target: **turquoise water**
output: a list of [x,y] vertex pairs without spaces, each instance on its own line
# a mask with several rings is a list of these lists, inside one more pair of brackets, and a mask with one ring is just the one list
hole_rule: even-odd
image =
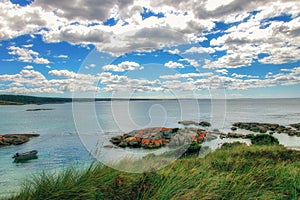
[[[18,146],[1,147],[0,152],[0,195],[6,195],[18,189],[21,183],[25,178],[43,171],[54,171],[72,165],[76,164],[80,166],[91,163],[94,159],[82,143],[80,139],[85,134],[95,137],[99,131],[107,133],[109,139],[109,134],[124,132],[140,128],[155,126],[178,127],[177,121],[181,120],[210,121],[214,127],[211,128],[217,128],[225,132],[229,131],[231,123],[239,121],[243,121],[247,122],[251,121],[277,123],[284,125],[300,122],[300,99],[264,99],[260,100],[217,100],[213,101],[207,100],[190,100],[178,101],[174,100],[156,101],[125,101],[78,103],[73,105],[73,103],[45,105],[5,106],[0,106],[0,134],[17,133],[38,133],[42,135],[36,138],[32,138],[28,143]],[[11,157],[14,153],[26,151],[34,149],[39,150],[39,159],[29,161],[25,163],[13,163]],[[295,137],[291,137],[281,134],[282,135],[274,135],[279,138],[281,143],[287,146],[294,147],[300,147],[300,139]],[[53,108],[54,110],[31,112],[25,110],[31,108]],[[90,116],[94,116],[97,124],[90,120]],[[74,111],[75,113],[76,122],[73,117]],[[79,134],[76,127],[80,129]],[[93,112],[89,109],[93,107]]]

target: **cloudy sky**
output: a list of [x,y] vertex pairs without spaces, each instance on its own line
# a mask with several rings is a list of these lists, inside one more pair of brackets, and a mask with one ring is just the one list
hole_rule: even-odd
[[68,97],[77,92],[83,96],[94,95],[98,97],[125,96],[160,98],[169,97],[187,97],[208,98],[213,96],[231,98],[247,98],[300,97],[300,2],[296,0],[188,0],[154,0],[76,0],[72,1],[44,0],[0,0],[0,93]]

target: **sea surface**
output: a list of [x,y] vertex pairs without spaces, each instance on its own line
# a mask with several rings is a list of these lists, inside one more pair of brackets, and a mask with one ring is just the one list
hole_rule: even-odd
[[[71,165],[81,167],[84,165],[88,165],[96,159],[89,152],[94,151],[88,141],[96,141],[108,139],[114,134],[121,133],[137,129],[159,126],[170,127],[182,127],[177,122],[181,120],[208,121],[212,123],[211,129],[218,129],[224,132],[229,132],[232,122],[259,122],[278,123],[282,125],[286,125],[300,122],[300,99],[237,99],[235,100],[164,100],[130,101],[87,102],[58,104],[36,105],[12,106],[0,106],[0,134],[21,133],[39,133],[40,137],[33,138],[27,143],[17,146],[9,146],[0,148],[0,197],[8,195],[18,190],[22,182],[27,178],[45,171],[55,172]],[[39,158],[23,163],[14,163],[11,157],[14,153],[27,151],[35,149],[39,151]],[[294,137],[290,137],[284,134],[273,134],[279,139],[281,144],[293,148],[300,148],[300,138]],[[51,108],[54,110],[32,111],[25,111],[34,108]],[[207,145],[213,148],[217,148],[216,144],[219,144],[220,138],[215,142]]]

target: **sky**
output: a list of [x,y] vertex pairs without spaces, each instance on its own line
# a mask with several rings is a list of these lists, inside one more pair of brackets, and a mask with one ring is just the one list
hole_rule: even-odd
[[146,0],[78,0],[74,1],[42,0],[0,0],[0,94],[15,94],[58,97],[99,97],[191,98],[291,98],[300,97],[300,2],[295,0],[200,0],[186,1],[158,0],[154,1]]

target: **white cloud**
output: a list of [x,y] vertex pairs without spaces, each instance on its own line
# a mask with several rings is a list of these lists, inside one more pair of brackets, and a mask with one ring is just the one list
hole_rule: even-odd
[[37,58],[39,57],[35,58],[34,59],[32,62],[38,64],[48,64],[51,62],[47,59],[43,58]]
[[76,78],[76,75],[78,75],[74,72],[67,70],[52,70],[47,73],[50,75],[59,77],[70,78]]
[[66,59],[70,57],[67,55],[62,54],[55,57],[60,58]]
[[255,76],[242,74],[233,73],[231,76],[237,78],[257,78],[255,79],[259,78],[259,76]]
[[28,44],[27,45],[23,45],[21,46],[25,48],[29,48],[33,47],[33,44]]
[[15,46],[11,46],[7,49],[11,51],[8,52],[8,54],[17,56],[17,58],[16,59],[23,62],[33,63],[40,64],[48,64],[51,62],[47,59],[39,57],[39,53],[29,49],[25,48],[23,48]]
[[35,67],[28,65],[23,68],[25,69],[33,69]]
[[54,10],[45,11],[42,7],[32,6],[33,5],[23,7],[13,4],[9,0],[4,0],[0,2],[0,26],[1,28],[0,39],[9,39],[25,34],[29,34],[38,32],[41,28],[46,27],[58,26],[62,24],[65,20],[58,18],[55,14]]
[[179,54],[180,52],[180,50],[178,49],[174,49],[172,50],[171,50],[166,51],[172,54]]
[[170,68],[184,68],[184,65],[180,63],[171,61],[170,61],[166,63],[165,62],[164,66]]
[[125,61],[116,65],[106,65],[102,67],[103,70],[108,71],[120,72],[129,71],[139,70],[143,69],[143,66],[139,66],[141,65],[135,62]]
[[[271,10],[267,7],[262,11],[248,20],[230,28],[226,32],[226,34],[210,41],[211,45],[225,49],[228,53],[214,62],[212,66],[207,66],[207,68],[219,67],[230,68],[236,68],[251,65],[257,59],[260,63],[269,64],[282,64],[292,62],[299,60],[300,52],[299,45],[300,47],[300,36],[298,33],[300,29],[300,16],[296,17],[289,22],[277,21],[268,21],[266,27],[262,27],[261,17],[261,13],[268,17],[275,16],[282,13],[282,10],[285,10],[285,14],[290,13],[292,14],[295,7],[299,10],[300,4],[298,2],[292,6],[292,4],[283,4],[280,6],[273,8],[276,10]],[[263,54],[267,56],[258,59],[258,54]],[[266,10],[272,13],[272,15],[266,14]]]
[[88,66],[92,68],[96,67],[96,65],[92,63],[93,64],[91,64]]
[[122,0],[124,1],[112,0],[108,1],[102,0],[95,1],[87,0],[79,0],[72,3],[63,1],[55,0],[50,1],[44,0],[34,1],[31,7],[41,7],[48,11],[56,11],[56,13],[59,17],[66,18],[70,21],[96,21],[101,20],[99,21],[104,21],[108,18],[114,13],[114,9],[116,9],[126,13],[128,12],[130,7],[133,3],[133,0]]
[[219,69],[221,70],[216,70],[217,73],[222,73],[220,74],[227,75],[228,74],[228,70],[224,69]]
[[198,67],[199,65],[199,64],[196,60],[192,59],[184,58],[183,59],[179,59],[179,61],[184,61],[188,63],[190,63],[188,64],[194,67]]
[[204,48],[206,47],[191,47],[191,48],[186,50],[184,53],[197,53],[201,54],[204,53],[208,53],[210,54],[215,53],[216,50],[214,48],[210,47]]
[[203,77],[213,76],[213,73],[211,72],[208,72],[204,73],[190,73],[182,74],[166,75],[160,76],[161,79],[175,79],[188,78],[186,79],[190,78]]

